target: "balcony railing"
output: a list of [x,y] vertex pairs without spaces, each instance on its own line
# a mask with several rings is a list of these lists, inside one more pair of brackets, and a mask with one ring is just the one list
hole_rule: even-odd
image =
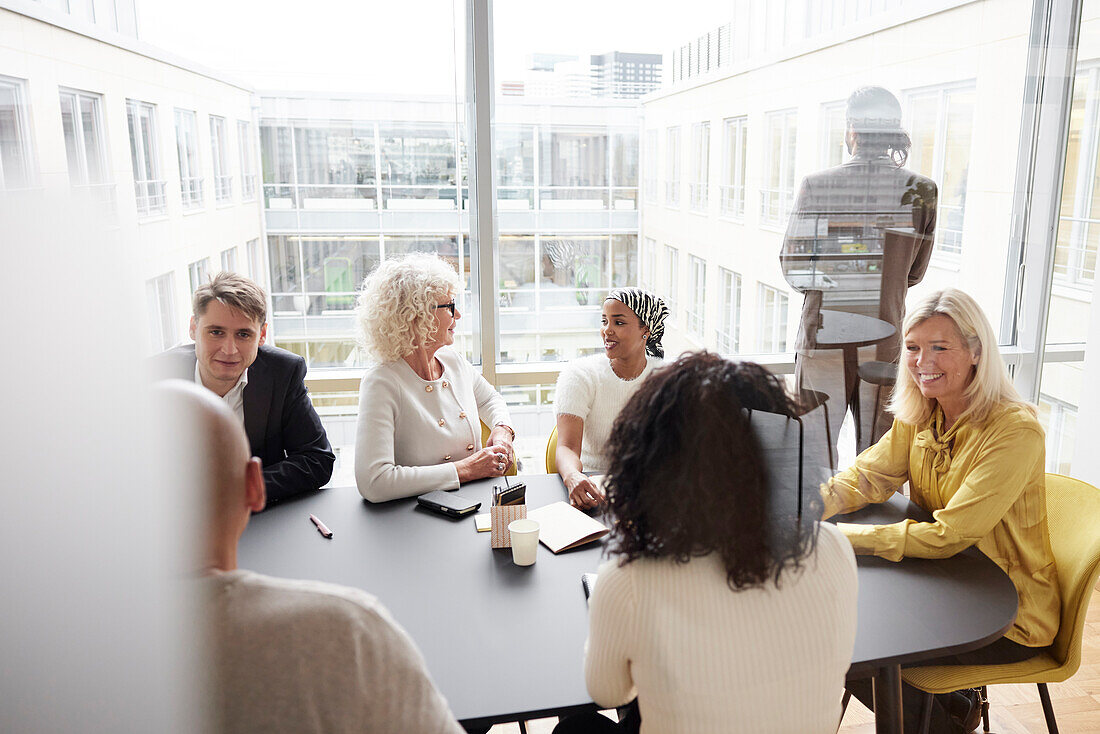
[[792,208],[794,195],[793,189],[761,189],[761,215],[765,224],[785,224]]
[[104,209],[113,213],[115,211],[117,202],[116,185],[113,183],[99,183],[97,184],[81,184],[73,185],[74,192],[81,196],[86,196],[90,200]]
[[164,213],[166,209],[166,199],[165,194],[166,182],[162,180],[150,180],[148,181],[135,181],[136,207],[139,216],[150,216]]
[[690,200],[691,210],[704,211],[707,209],[709,201],[709,188],[707,183],[699,182],[694,182],[689,185]]
[[715,331],[716,337],[716,346],[719,353],[724,355],[735,354],[739,351],[739,335],[720,329]]
[[247,174],[242,176],[242,199],[246,201],[250,201],[254,199],[256,194],[257,178],[257,174]]
[[743,186],[723,185],[720,187],[721,195],[721,213],[736,218],[743,218],[745,214],[745,192]]
[[680,190],[680,182],[677,180],[673,181],[669,181],[665,183],[665,204],[674,206],[679,204]]
[[1095,236],[1100,233],[1100,219],[1069,217],[1060,217],[1060,226],[1055,251],[1054,275],[1058,281],[1072,285],[1093,286],[1096,275],[1098,249]]
[[[460,200],[462,210],[468,209],[468,191],[464,186],[460,193],[456,186],[420,185],[380,185],[264,184],[265,208],[269,210],[291,210],[295,209],[336,211],[413,210],[456,211]],[[497,188],[497,207],[499,211],[523,211],[540,210],[577,211],[596,210],[637,211],[638,187],[598,186],[529,186],[502,186]]]
[[688,310],[686,313],[686,329],[689,334],[695,336],[702,337],[704,321],[703,314],[694,310]]
[[182,202],[185,208],[194,208],[202,206],[203,202],[203,188],[204,182],[201,177],[181,177],[180,181]]
[[232,176],[216,176],[214,180],[215,182],[215,197],[217,202],[222,203],[231,200],[232,194]]

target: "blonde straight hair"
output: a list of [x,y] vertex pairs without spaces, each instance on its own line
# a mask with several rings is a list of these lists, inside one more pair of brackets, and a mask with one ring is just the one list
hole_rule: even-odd
[[907,315],[903,324],[902,362],[899,366],[896,383],[889,407],[890,411],[902,422],[914,425],[922,425],[930,419],[936,404],[934,399],[925,398],[904,363],[906,352],[903,339],[914,327],[935,315],[944,315],[951,319],[973,356],[977,358],[973,379],[963,393],[969,403],[957,420],[967,418],[981,424],[996,407],[1007,403],[1025,406],[1035,415],[1035,408],[1021,397],[1012,382],[1000,354],[992,327],[981,308],[971,296],[958,289],[945,289],[933,293],[921,300]]

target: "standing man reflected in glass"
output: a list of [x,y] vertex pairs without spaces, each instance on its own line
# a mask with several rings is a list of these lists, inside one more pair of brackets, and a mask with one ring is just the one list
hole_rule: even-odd
[[[906,291],[923,278],[932,252],[936,219],[937,186],[932,180],[905,168],[912,141],[901,125],[901,107],[896,97],[883,87],[871,86],[855,90],[847,101],[845,142],[852,159],[844,164],[809,175],[803,180],[783,243],[780,259],[786,281],[805,296],[797,340],[796,375],[798,389],[826,393],[833,418],[830,425],[834,467],[836,440],[852,391],[859,388],[858,380],[846,386],[842,352],[833,333],[826,345],[823,329],[848,327],[840,341],[860,341],[847,319],[829,312],[848,312],[878,319],[894,326],[895,335],[877,343],[875,360],[897,363],[900,352],[900,325],[904,315]],[[873,443],[879,436],[871,436],[872,409],[863,412],[863,441]],[[875,433],[884,433],[893,421],[881,407]],[[880,406],[886,405],[888,394],[883,394]]]

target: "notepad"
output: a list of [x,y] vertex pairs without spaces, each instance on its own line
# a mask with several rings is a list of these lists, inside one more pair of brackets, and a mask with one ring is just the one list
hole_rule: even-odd
[[555,553],[582,545],[599,539],[608,533],[609,529],[598,521],[586,515],[566,502],[559,501],[554,503],[529,511],[527,517],[540,523],[539,541]]
[[491,517],[490,513],[482,513],[475,516],[475,523],[476,531],[480,533],[483,532],[489,532],[491,529]]

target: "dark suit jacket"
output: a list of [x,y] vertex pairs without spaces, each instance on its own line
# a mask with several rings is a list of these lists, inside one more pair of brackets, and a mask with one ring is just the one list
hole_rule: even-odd
[[[908,288],[920,282],[925,275],[933,249],[936,222],[937,186],[932,180],[910,170],[897,167],[885,157],[856,157],[843,165],[811,174],[804,179],[785,236],[780,261],[789,284],[806,295],[796,349],[802,353],[815,348],[820,308],[852,311],[886,320],[900,331]],[[887,228],[912,230],[895,244],[905,250],[884,252]],[[880,346],[878,360],[895,361],[900,339],[892,339]],[[816,289],[807,273],[814,271],[826,273],[831,287]],[[845,249],[856,246],[880,259],[863,261]],[[903,203],[907,190],[914,200]],[[842,258],[830,264],[829,256]]]
[[[246,431],[252,454],[262,460],[269,504],[323,486],[331,477],[335,457],[320,420],[309,398],[304,382],[306,362],[299,356],[278,348],[261,345],[255,360],[248,368],[248,381],[244,391],[243,407]],[[176,347],[152,358],[151,362],[156,379],[176,378],[194,381],[196,360],[195,344]]]

